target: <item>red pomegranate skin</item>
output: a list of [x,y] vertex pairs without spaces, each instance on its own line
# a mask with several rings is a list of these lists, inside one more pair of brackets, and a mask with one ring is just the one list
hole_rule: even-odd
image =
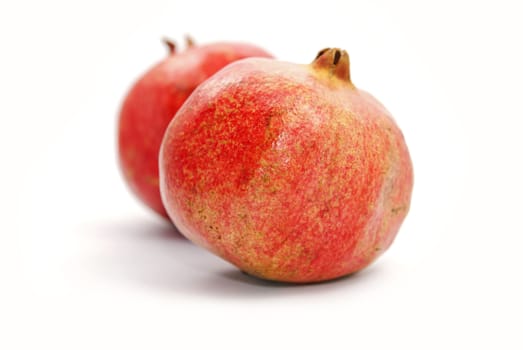
[[301,65],[260,58],[250,58],[229,65],[197,88],[167,129],[160,154],[160,181],[161,191],[169,216],[184,235],[194,242],[208,249],[249,274],[269,280],[299,283],[323,281],[353,273],[369,265],[391,245],[409,209],[413,180],[413,171],[409,153],[402,134],[389,112],[371,95],[357,88],[350,82],[349,59],[346,52],[338,49],[322,50],[312,65]]
[[118,128],[118,150],[120,166],[125,179],[132,191],[148,206],[161,215],[167,217],[159,192],[158,155],[163,135],[169,123],[180,107],[197,86],[220,69],[232,62],[243,58],[256,56],[265,57],[272,57],[269,53],[253,45],[237,43],[217,43],[199,46],[190,45],[186,51],[177,54],[173,45],[168,41],[171,51],[169,56],[157,64],[144,74],[133,86],[124,100],[119,117]]

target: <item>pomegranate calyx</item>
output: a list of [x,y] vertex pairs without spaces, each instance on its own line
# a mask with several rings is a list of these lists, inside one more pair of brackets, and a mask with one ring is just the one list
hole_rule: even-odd
[[163,38],[162,40],[167,47],[169,52],[169,55],[174,55],[176,52],[176,46],[175,42],[168,38]]
[[316,57],[312,63],[312,67],[317,70],[321,70],[326,71],[332,76],[336,77],[343,81],[351,82],[350,77],[350,63],[348,53],[344,50],[337,48],[326,48],[320,51],[319,51]]
[[191,48],[195,46],[195,43],[192,37],[188,35],[185,35],[185,40],[187,48]]

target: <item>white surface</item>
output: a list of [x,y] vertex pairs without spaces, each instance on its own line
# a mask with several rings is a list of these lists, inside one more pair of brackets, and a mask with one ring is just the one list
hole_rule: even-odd
[[[143,3],[113,2],[20,1],[0,4],[0,143],[1,169],[0,194],[0,349],[186,349],[193,348],[256,349],[278,348],[427,349],[521,349],[523,232],[520,216],[523,178],[521,84],[523,80],[521,35],[523,28],[518,1],[433,1],[302,2],[294,4],[268,0],[261,2],[148,1]],[[166,54],[159,39],[169,34],[179,41],[190,32],[198,42],[239,39],[261,45],[282,59],[306,63],[324,46],[338,46],[350,51],[353,83],[378,97],[394,115],[406,136],[415,167],[415,185],[412,209],[393,246],[375,265],[351,277],[330,283],[305,286],[278,286],[246,277],[226,263],[171,233],[170,227],[140,205],[124,187],[115,162],[115,123],[120,101],[132,80]]]

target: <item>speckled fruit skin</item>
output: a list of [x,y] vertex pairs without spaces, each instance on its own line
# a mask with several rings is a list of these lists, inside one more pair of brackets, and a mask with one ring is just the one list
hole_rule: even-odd
[[388,111],[371,95],[355,87],[350,80],[348,53],[338,49],[326,49],[309,65],[300,65],[267,59],[245,59],[229,65],[196,89],[180,110],[166,131],[160,155],[160,182],[162,197],[170,217],[186,237],[232,263],[249,274],[271,280],[300,283],[323,281],[350,274],[367,266],[389,247],[409,209],[413,180],[413,169],[404,137]]
[[173,44],[167,41],[170,48],[170,55],[160,62],[142,76],[132,87],[124,101],[120,113],[118,125],[118,151],[120,164],[125,180],[133,192],[148,206],[161,215],[167,217],[159,192],[158,165],[158,155],[164,132],[172,118],[187,98],[197,86],[220,69],[232,62],[247,57],[272,57],[262,49],[252,45],[236,43],[217,43],[199,46],[189,45],[187,50],[178,54]]

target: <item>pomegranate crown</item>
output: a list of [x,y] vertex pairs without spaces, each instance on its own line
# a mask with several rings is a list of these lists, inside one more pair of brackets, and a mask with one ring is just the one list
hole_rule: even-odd
[[[165,36],[162,40],[163,42],[167,47],[169,55],[173,55],[176,54],[176,43],[172,40],[166,37]],[[191,36],[187,35],[185,35],[185,40],[186,46],[188,49],[194,47],[195,43]]]
[[313,68],[322,71],[327,71],[330,76],[334,76],[338,78],[343,81],[351,82],[350,75],[350,63],[348,53],[344,50],[337,48],[326,48],[319,51],[316,57],[311,64]]

